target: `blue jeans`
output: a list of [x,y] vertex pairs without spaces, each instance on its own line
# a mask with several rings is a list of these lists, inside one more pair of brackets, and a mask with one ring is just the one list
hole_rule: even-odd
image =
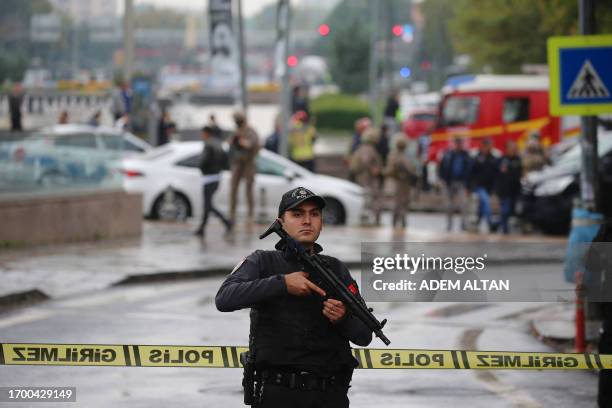
[[508,222],[509,218],[514,212],[515,205],[516,201],[516,197],[513,197],[500,197],[500,207],[501,216],[500,223],[503,233],[506,234],[509,232]]
[[485,218],[490,228],[493,225],[491,208],[490,205],[490,199],[488,191],[484,187],[480,187],[475,190],[479,200],[478,217],[477,225],[479,225],[483,217]]

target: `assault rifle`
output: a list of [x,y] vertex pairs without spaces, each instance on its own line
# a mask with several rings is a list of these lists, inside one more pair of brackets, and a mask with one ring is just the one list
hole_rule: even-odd
[[390,340],[383,334],[382,330],[387,321],[386,318],[380,323],[372,313],[372,309],[367,307],[366,303],[354,295],[345,285],[325,264],[319,255],[315,254],[309,254],[303,246],[287,234],[279,220],[277,218],[259,238],[262,239],[275,232],[285,243],[290,250],[295,253],[299,260],[303,262],[308,268],[317,273],[322,281],[331,291],[334,298],[343,302],[347,309],[351,313],[367,326],[386,345],[390,345]]

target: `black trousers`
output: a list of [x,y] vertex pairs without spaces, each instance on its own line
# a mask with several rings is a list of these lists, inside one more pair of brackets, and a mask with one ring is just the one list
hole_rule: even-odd
[[[612,302],[601,303],[602,313],[602,333],[599,342],[598,352],[601,354],[612,354]],[[612,407],[612,370],[606,369],[599,372],[598,399],[598,406],[601,408],[607,408]]]
[[210,182],[203,185],[203,214],[201,224],[198,231],[204,231],[208,220],[209,214],[211,213],[215,215],[223,222],[226,227],[229,227],[230,222],[223,215],[219,210],[214,207],[213,202],[213,197],[219,186],[219,182],[218,181],[214,182]]
[[263,395],[258,408],[349,408],[349,401],[346,389],[342,388],[324,391],[313,390],[309,391],[295,389],[291,389],[287,387],[270,384],[264,384]]

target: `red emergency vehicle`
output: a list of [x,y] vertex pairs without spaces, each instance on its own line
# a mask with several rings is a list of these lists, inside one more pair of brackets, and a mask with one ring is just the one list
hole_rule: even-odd
[[531,133],[538,133],[542,142],[546,146],[554,144],[565,138],[578,135],[580,129],[578,117],[554,117],[550,115],[548,96],[549,83],[547,76],[507,75],[478,75],[454,77],[448,80],[446,85],[442,90],[442,97],[439,107],[439,118],[431,137],[428,155],[430,161],[439,161],[443,152],[448,148],[454,138],[458,136],[464,138],[464,146],[469,149],[476,148],[484,137],[492,139],[496,150],[505,151],[505,143],[509,140],[516,140],[521,151]]

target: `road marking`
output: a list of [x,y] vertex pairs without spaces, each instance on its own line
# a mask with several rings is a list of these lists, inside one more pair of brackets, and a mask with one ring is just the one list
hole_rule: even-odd
[[[543,406],[532,398],[529,394],[511,385],[507,385],[501,382],[497,376],[495,376],[491,370],[475,370],[474,374],[478,380],[480,380],[489,391],[493,392],[511,403],[513,407],[520,408],[542,408]],[[477,339],[483,331],[482,329],[471,329],[463,332],[459,340],[460,348],[471,350],[477,350]]]
[[3,328],[35,321],[47,318],[53,314],[53,313],[49,311],[38,310],[34,309],[36,310],[31,310],[20,313],[17,315],[5,318],[0,320],[0,328]]

